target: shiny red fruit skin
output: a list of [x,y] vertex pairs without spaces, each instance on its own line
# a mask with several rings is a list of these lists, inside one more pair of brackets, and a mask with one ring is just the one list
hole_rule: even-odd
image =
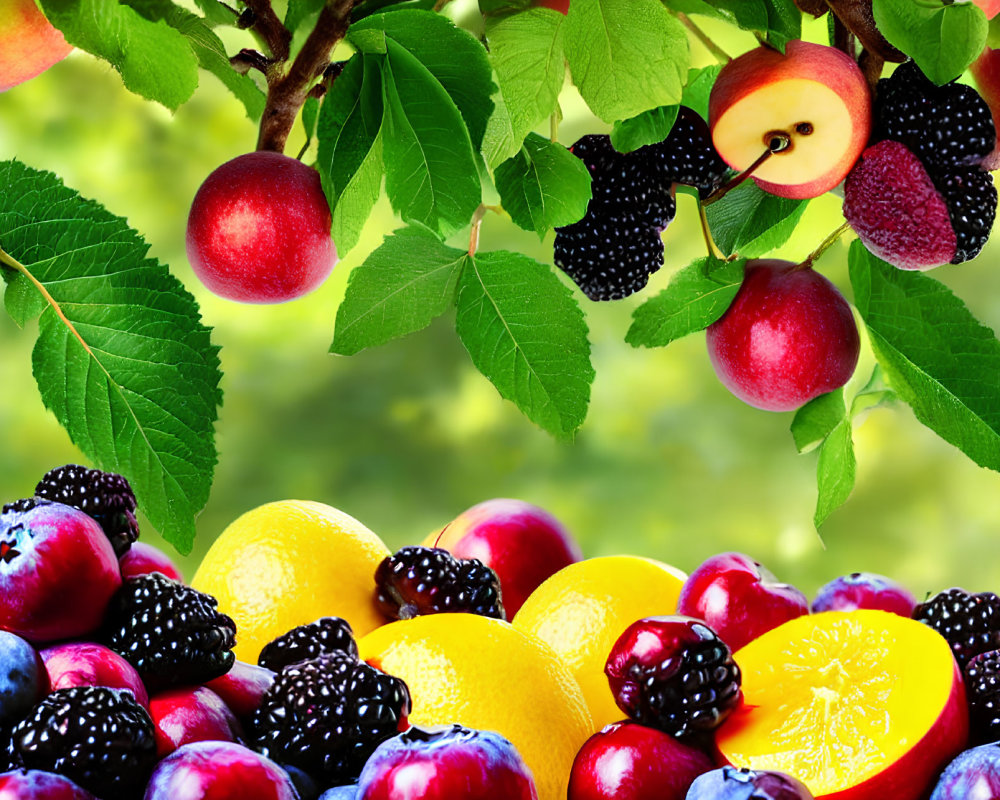
[[147,787],[144,800],[300,800],[287,773],[269,759],[241,745],[227,742],[197,742],[180,747],[158,764]]
[[155,546],[141,541],[133,542],[129,549],[121,558],[119,562],[123,579],[140,575],[158,572],[171,579],[183,583],[184,579],[179,570],[169,557]]
[[203,686],[175,689],[161,693],[151,698],[149,704],[150,714],[154,723],[158,757],[162,759],[183,745],[195,742],[210,741],[238,742],[242,737],[242,729],[235,715],[215,692]]
[[275,678],[275,673],[263,667],[236,661],[228,673],[204,684],[219,696],[241,721],[248,722],[261,703],[263,696],[273,683]]
[[130,690],[138,703],[148,709],[149,701],[147,691],[137,671],[123,658],[103,645],[89,642],[77,642],[55,645],[40,652],[53,690],[83,686],[103,687]]
[[714,768],[712,760],[701,750],[681,743],[666,733],[631,722],[623,722],[610,725],[594,735],[583,745],[574,762],[569,783],[568,800],[683,800],[694,778]]
[[0,800],[97,800],[94,796],[63,776],[35,770],[18,770],[0,774]]

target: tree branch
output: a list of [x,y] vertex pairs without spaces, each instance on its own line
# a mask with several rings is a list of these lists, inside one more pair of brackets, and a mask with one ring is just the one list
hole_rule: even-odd
[[355,0],[327,0],[315,27],[285,75],[272,75],[269,79],[268,97],[261,121],[257,149],[283,152],[289,134],[299,111],[308,96],[314,82],[321,77],[329,64],[333,50],[346,34],[350,23],[350,14]]
[[245,0],[246,11],[240,18],[240,26],[251,29],[259,35],[268,49],[273,60],[280,62],[286,61],[289,57],[292,34],[288,31],[271,6],[270,0]]

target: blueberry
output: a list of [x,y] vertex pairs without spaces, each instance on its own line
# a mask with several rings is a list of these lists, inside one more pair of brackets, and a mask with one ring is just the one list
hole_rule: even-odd
[[979,746],[962,752],[945,768],[931,795],[930,800],[991,800],[1000,794],[1000,744],[992,743]]
[[686,800],[813,800],[813,796],[807,787],[795,778],[780,772],[743,769],[728,766],[705,773],[694,780],[687,794]]
[[9,632],[0,631],[0,728],[9,728],[21,720],[48,690],[48,676],[40,657],[33,647],[25,640]]

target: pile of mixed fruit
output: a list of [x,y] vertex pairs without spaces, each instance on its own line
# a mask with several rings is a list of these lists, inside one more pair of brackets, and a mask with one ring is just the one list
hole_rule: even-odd
[[[375,569],[356,577],[360,601],[379,623],[359,641],[336,601],[321,618],[297,626],[262,646],[254,664],[236,660],[240,603],[231,599],[233,617],[213,596],[186,585],[165,554],[137,540],[136,500],[126,480],[118,475],[68,464],[45,475],[32,497],[5,505],[0,521],[0,799],[61,800],[472,800],[653,800],[872,798],[954,800],[1000,796],[1000,596],[951,588],[919,604],[909,590],[882,576],[859,572],[830,581],[812,601],[741,553],[724,553],[708,559],[689,576],[655,560],[624,556],[584,559],[566,530],[542,509],[515,500],[492,500],[470,509],[424,543],[377,558]],[[318,514],[326,538],[314,535],[316,562],[329,542],[346,549],[363,537],[332,522],[356,521],[326,506],[289,501],[264,506],[271,522],[262,534],[295,549],[303,531],[274,529],[275,513]],[[272,621],[308,599],[292,595],[283,607],[257,607],[258,616]],[[335,573],[351,560],[305,565]],[[247,566],[239,556],[223,567],[234,575]]]

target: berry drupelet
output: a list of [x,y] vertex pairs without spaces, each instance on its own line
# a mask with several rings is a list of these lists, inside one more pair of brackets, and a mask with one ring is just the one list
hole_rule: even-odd
[[140,797],[157,760],[154,726],[151,718],[130,692],[98,687],[77,687],[57,690],[42,700],[24,720],[15,727],[10,741],[10,754],[16,766],[62,774],[98,797],[125,800]]
[[386,616],[393,619],[408,619],[420,615],[450,612],[465,612],[506,620],[499,581],[495,572],[477,559],[457,559],[444,549],[412,546],[403,548],[380,563],[375,574],[377,607]]
[[1000,650],[992,650],[975,656],[964,667],[964,679],[970,715],[970,734],[972,744],[981,744],[1000,740]]
[[952,588],[939,593],[925,602],[917,605],[913,613],[913,619],[923,622],[940,633],[949,643],[959,665],[962,669],[976,655],[1000,648],[1000,597],[991,592],[973,594],[961,588]]
[[629,626],[614,644],[605,667],[611,690],[620,709],[633,720],[658,729],[678,739],[692,738],[711,733],[742,701],[741,674],[729,648],[703,621],[677,615],[642,619]]
[[72,464],[68,464],[49,471],[36,486],[35,493],[37,497],[71,506],[86,513],[98,522],[111,542],[116,555],[120,558],[139,537],[139,529],[135,514],[137,506],[134,493],[127,479],[121,475]]
[[103,643],[131,663],[151,691],[177,685],[198,685],[227,673],[236,659],[232,651],[235,642],[236,626],[231,618],[217,611],[217,600],[156,572],[127,579],[109,605],[102,633]]
[[258,665],[274,672],[279,672],[285,667],[295,663],[338,651],[357,658],[358,651],[350,624],[344,619],[337,617],[324,617],[314,622],[294,628],[266,645],[262,650],[258,659]]
[[380,671],[343,652],[337,651],[285,667],[265,695],[254,717],[255,746],[265,755],[278,763],[289,764],[330,785],[335,785],[356,779],[369,756],[381,742],[406,729],[411,706],[409,690],[403,681]]

